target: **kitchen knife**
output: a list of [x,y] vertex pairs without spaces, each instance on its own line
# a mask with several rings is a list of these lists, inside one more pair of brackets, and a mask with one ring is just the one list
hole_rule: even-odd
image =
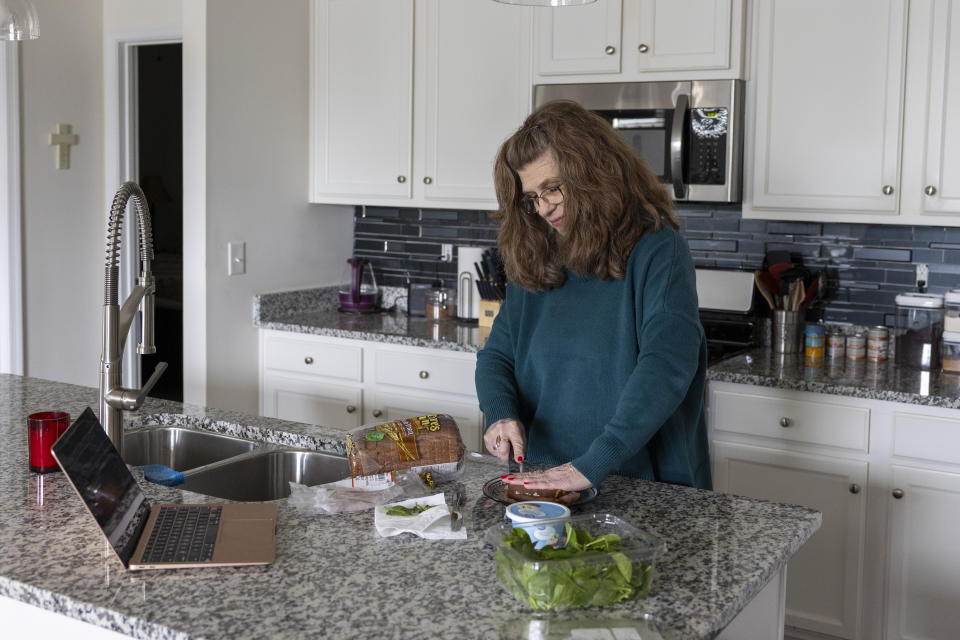
[[463,523],[462,506],[465,500],[465,489],[462,483],[457,482],[452,486],[448,492],[445,492],[445,501],[450,511],[451,527],[451,531],[457,531],[461,528]]

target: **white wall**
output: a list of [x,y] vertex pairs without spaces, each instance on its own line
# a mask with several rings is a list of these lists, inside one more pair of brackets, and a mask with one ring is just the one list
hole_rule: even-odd
[[[102,53],[102,5],[100,0],[34,0],[40,19],[40,39],[21,44],[23,182],[24,371],[27,375],[92,386],[98,385],[105,240]],[[58,123],[71,124],[80,141],[71,150],[71,169],[58,171],[54,165],[54,148],[48,145],[48,137]]]
[[[257,335],[251,321],[252,295],[271,290],[337,284],[342,263],[352,254],[352,208],[308,205],[308,0],[287,0],[269,3],[269,11],[261,0],[207,0],[206,100],[207,108],[206,162],[207,266],[207,405],[255,413],[258,405]],[[226,276],[228,241],[246,241],[247,273],[239,276]]]
[[[113,68],[114,41],[125,34],[165,36],[168,31],[182,28],[184,47],[185,173],[200,193],[185,209],[185,250],[198,237],[203,244],[185,257],[185,277],[202,295],[201,303],[184,311],[188,359],[186,399],[203,398],[205,405],[251,413],[257,412],[257,336],[252,324],[252,296],[260,292],[335,284],[352,247],[352,209],[307,204],[308,0],[275,1],[266,12],[261,0],[34,0],[41,22],[41,39],[23,44],[24,247],[26,375],[92,386],[98,385],[105,220],[113,188],[104,187],[119,158],[116,131],[105,131],[104,114],[116,111]],[[72,169],[57,172],[47,138],[58,122],[72,123],[81,143],[72,149]],[[226,245],[230,240],[247,242],[247,274],[226,277]],[[202,354],[188,353],[191,345],[201,345]]]

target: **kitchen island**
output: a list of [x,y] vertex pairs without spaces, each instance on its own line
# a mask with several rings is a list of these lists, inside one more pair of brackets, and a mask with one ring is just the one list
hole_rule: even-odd
[[[28,471],[25,420],[30,412],[58,409],[75,416],[98,400],[96,389],[0,374],[0,431],[6,444],[0,451],[0,596],[135,637],[148,638],[324,637],[339,638],[499,638],[534,615],[500,587],[495,575],[491,550],[478,534],[503,518],[503,507],[482,495],[483,482],[504,472],[501,464],[487,456],[470,456],[462,479],[468,496],[464,514],[468,538],[462,541],[427,541],[405,535],[383,539],[374,534],[372,512],[328,516],[308,514],[278,500],[277,557],[272,567],[126,572],[107,546],[61,472],[38,477]],[[648,613],[658,622],[666,639],[714,638],[773,579],[778,581],[789,559],[821,525],[821,513],[811,509],[613,476],[599,486],[599,496],[580,511],[613,513],[662,538],[669,548],[659,560],[649,598],[597,609],[573,610],[551,617],[573,620],[638,619]],[[127,417],[131,427],[150,423],[174,424],[343,454],[341,430],[256,417],[150,399],[139,412]],[[140,481],[150,501],[216,502],[220,500]]]

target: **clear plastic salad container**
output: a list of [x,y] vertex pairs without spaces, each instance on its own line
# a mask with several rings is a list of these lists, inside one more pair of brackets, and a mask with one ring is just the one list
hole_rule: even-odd
[[493,547],[497,577],[506,591],[535,610],[552,611],[575,607],[600,606],[647,597],[652,583],[656,560],[666,549],[666,544],[657,537],[632,525],[611,513],[572,515],[567,522],[563,539],[556,547],[545,547],[537,551],[525,530],[513,527],[508,520],[486,530],[484,540]]

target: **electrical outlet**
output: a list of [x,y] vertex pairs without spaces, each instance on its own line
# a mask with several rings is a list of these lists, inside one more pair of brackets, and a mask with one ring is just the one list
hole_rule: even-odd
[[445,243],[441,245],[441,253],[440,260],[444,262],[452,262],[453,256],[453,245]]
[[929,281],[929,272],[928,265],[924,263],[916,264],[916,281],[918,288],[922,291],[924,291]]
[[230,242],[228,245],[228,276],[239,275],[245,273],[245,242]]

